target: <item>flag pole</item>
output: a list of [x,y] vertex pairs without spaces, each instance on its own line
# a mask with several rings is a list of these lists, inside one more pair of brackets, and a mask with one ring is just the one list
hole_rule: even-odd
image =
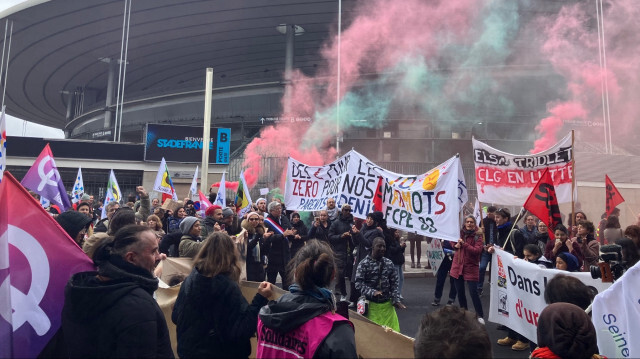
[[[576,185],[575,168],[575,149],[574,145],[575,135],[575,130],[571,130],[572,139],[572,143],[571,147],[572,151],[572,166],[571,170],[572,174],[572,178],[571,201],[571,227],[576,226],[578,225],[575,222],[575,190]],[[573,232],[572,227],[570,232]],[[573,237],[573,233],[572,234]]]
[[515,256],[515,248],[511,242],[512,235],[511,237],[511,235],[514,230],[516,225],[520,218],[523,212],[527,212],[526,211],[523,207],[519,212],[517,217],[512,226],[508,235],[507,241],[505,242],[504,247],[505,248],[506,248],[508,243],[511,243],[514,254]]
[[201,172],[201,188],[208,188],[209,157],[211,117],[212,98],[213,76],[213,68],[206,68],[206,75],[205,83],[204,110],[203,137]]

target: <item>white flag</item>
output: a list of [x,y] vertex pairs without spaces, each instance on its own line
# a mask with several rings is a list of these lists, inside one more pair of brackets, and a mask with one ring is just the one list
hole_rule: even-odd
[[114,173],[113,170],[111,170],[107,186],[107,190],[101,216],[102,219],[107,217],[106,208],[108,203],[115,201],[116,202],[120,202],[122,198],[121,192]]
[[166,194],[171,195],[173,200],[178,201],[177,193],[171,179],[164,156],[161,161],[153,188],[155,191]]
[[197,165],[196,168],[192,182],[190,188],[190,194],[192,198],[198,194],[197,184],[198,172],[199,167]]
[[5,107],[3,107],[2,112],[0,116],[0,183],[3,178],[3,173],[6,167],[6,126]]
[[483,217],[483,211],[480,205],[479,199],[477,197],[476,199],[474,209],[474,216],[476,220],[478,226],[481,226],[481,222]]
[[640,338],[640,289],[638,285],[640,278],[640,262],[631,267],[609,288],[596,296],[593,302],[592,311],[592,321],[596,330],[597,342],[600,354],[610,358],[640,358],[640,342],[636,339]]
[[216,198],[213,204],[216,204],[222,207],[226,207],[226,189],[225,178],[225,174],[224,172],[220,181],[220,185],[217,194]]
[[84,193],[83,177],[82,176],[81,168],[79,167],[75,182],[73,187],[72,194],[73,197],[72,202],[74,203],[78,203],[81,199]]
[[45,209],[49,208],[51,204],[49,200],[44,197],[41,196],[40,198],[40,202],[41,206]]

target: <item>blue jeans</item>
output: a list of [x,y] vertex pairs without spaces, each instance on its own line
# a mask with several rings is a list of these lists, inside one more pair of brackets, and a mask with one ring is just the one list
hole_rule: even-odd
[[483,287],[485,276],[486,269],[492,258],[492,254],[488,253],[487,251],[483,251],[482,253],[480,262],[479,267],[479,279],[477,287],[478,290],[481,290]]
[[454,283],[454,279],[448,275],[452,264],[452,259],[447,255],[445,255],[440,267],[438,269],[436,276],[437,279],[435,291],[435,301],[439,302],[442,296],[445,283],[447,278],[449,278],[450,286],[449,296],[449,300],[454,301],[456,297],[457,293]]
[[404,281],[403,272],[403,265],[394,265],[396,269],[398,276],[398,291],[401,296],[402,294],[402,290]]

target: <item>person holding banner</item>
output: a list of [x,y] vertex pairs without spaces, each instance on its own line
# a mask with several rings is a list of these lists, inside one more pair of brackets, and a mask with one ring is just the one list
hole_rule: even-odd
[[450,274],[454,279],[454,283],[458,296],[458,300],[461,308],[467,309],[467,302],[465,292],[465,284],[467,284],[474,307],[480,323],[484,324],[482,304],[478,294],[477,287],[480,257],[483,250],[483,244],[482,237],[473,215],[469,215],[465,217],[464,225],[460,232],[461,237],[454,246],[454,254]]
[[524,238],[517,225],[512,224],[510,211],[506,208],[500,208],[494,215],[497,227],[496,240],[495,244],[506,251],[522,259],[523,257],[523,248],[526,243]]
[[312,239],[298,251],[292,260],[292,276],[294,283],[289,288],[289,293],[261,308],[258,318],[257,343],[256,358],[357,358],[354,327],[348,319],[337,313],[336,299],[329,287],[336,272],[336,265],[332,250],[327,243]]

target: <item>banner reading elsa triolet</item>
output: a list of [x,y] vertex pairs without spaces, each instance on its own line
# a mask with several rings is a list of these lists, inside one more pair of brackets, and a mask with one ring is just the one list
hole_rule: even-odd
[[374,211],[374,202],[376,198],[387,221],[388,226],[436,238],[457,241],[459,237],[459,218],[458,214],[462,204],[467,201],[467,193],[459,157],[454,157],[428,172],[420,175],[402,175],[381,168],[357,152],[352,150],[332,163],[322,166],[310,166],[290,158],[287,170],[287,183],[285,187],[285,203],[288,210],[312,211],[324,209],[328,198],[334,198],[340,204],[351,204],[353,217],[365,219],[367,214]]
[[544,169],[548,168],[553,180],[559,203],[571,202],[573,148],[572,150],[570,133],[559,142],[547,150],[531,155],[516,155],[500,151],[480,141],[473,139],[473,156],[474,160],[479,202],[521,206],[524,203],[539,179]]

